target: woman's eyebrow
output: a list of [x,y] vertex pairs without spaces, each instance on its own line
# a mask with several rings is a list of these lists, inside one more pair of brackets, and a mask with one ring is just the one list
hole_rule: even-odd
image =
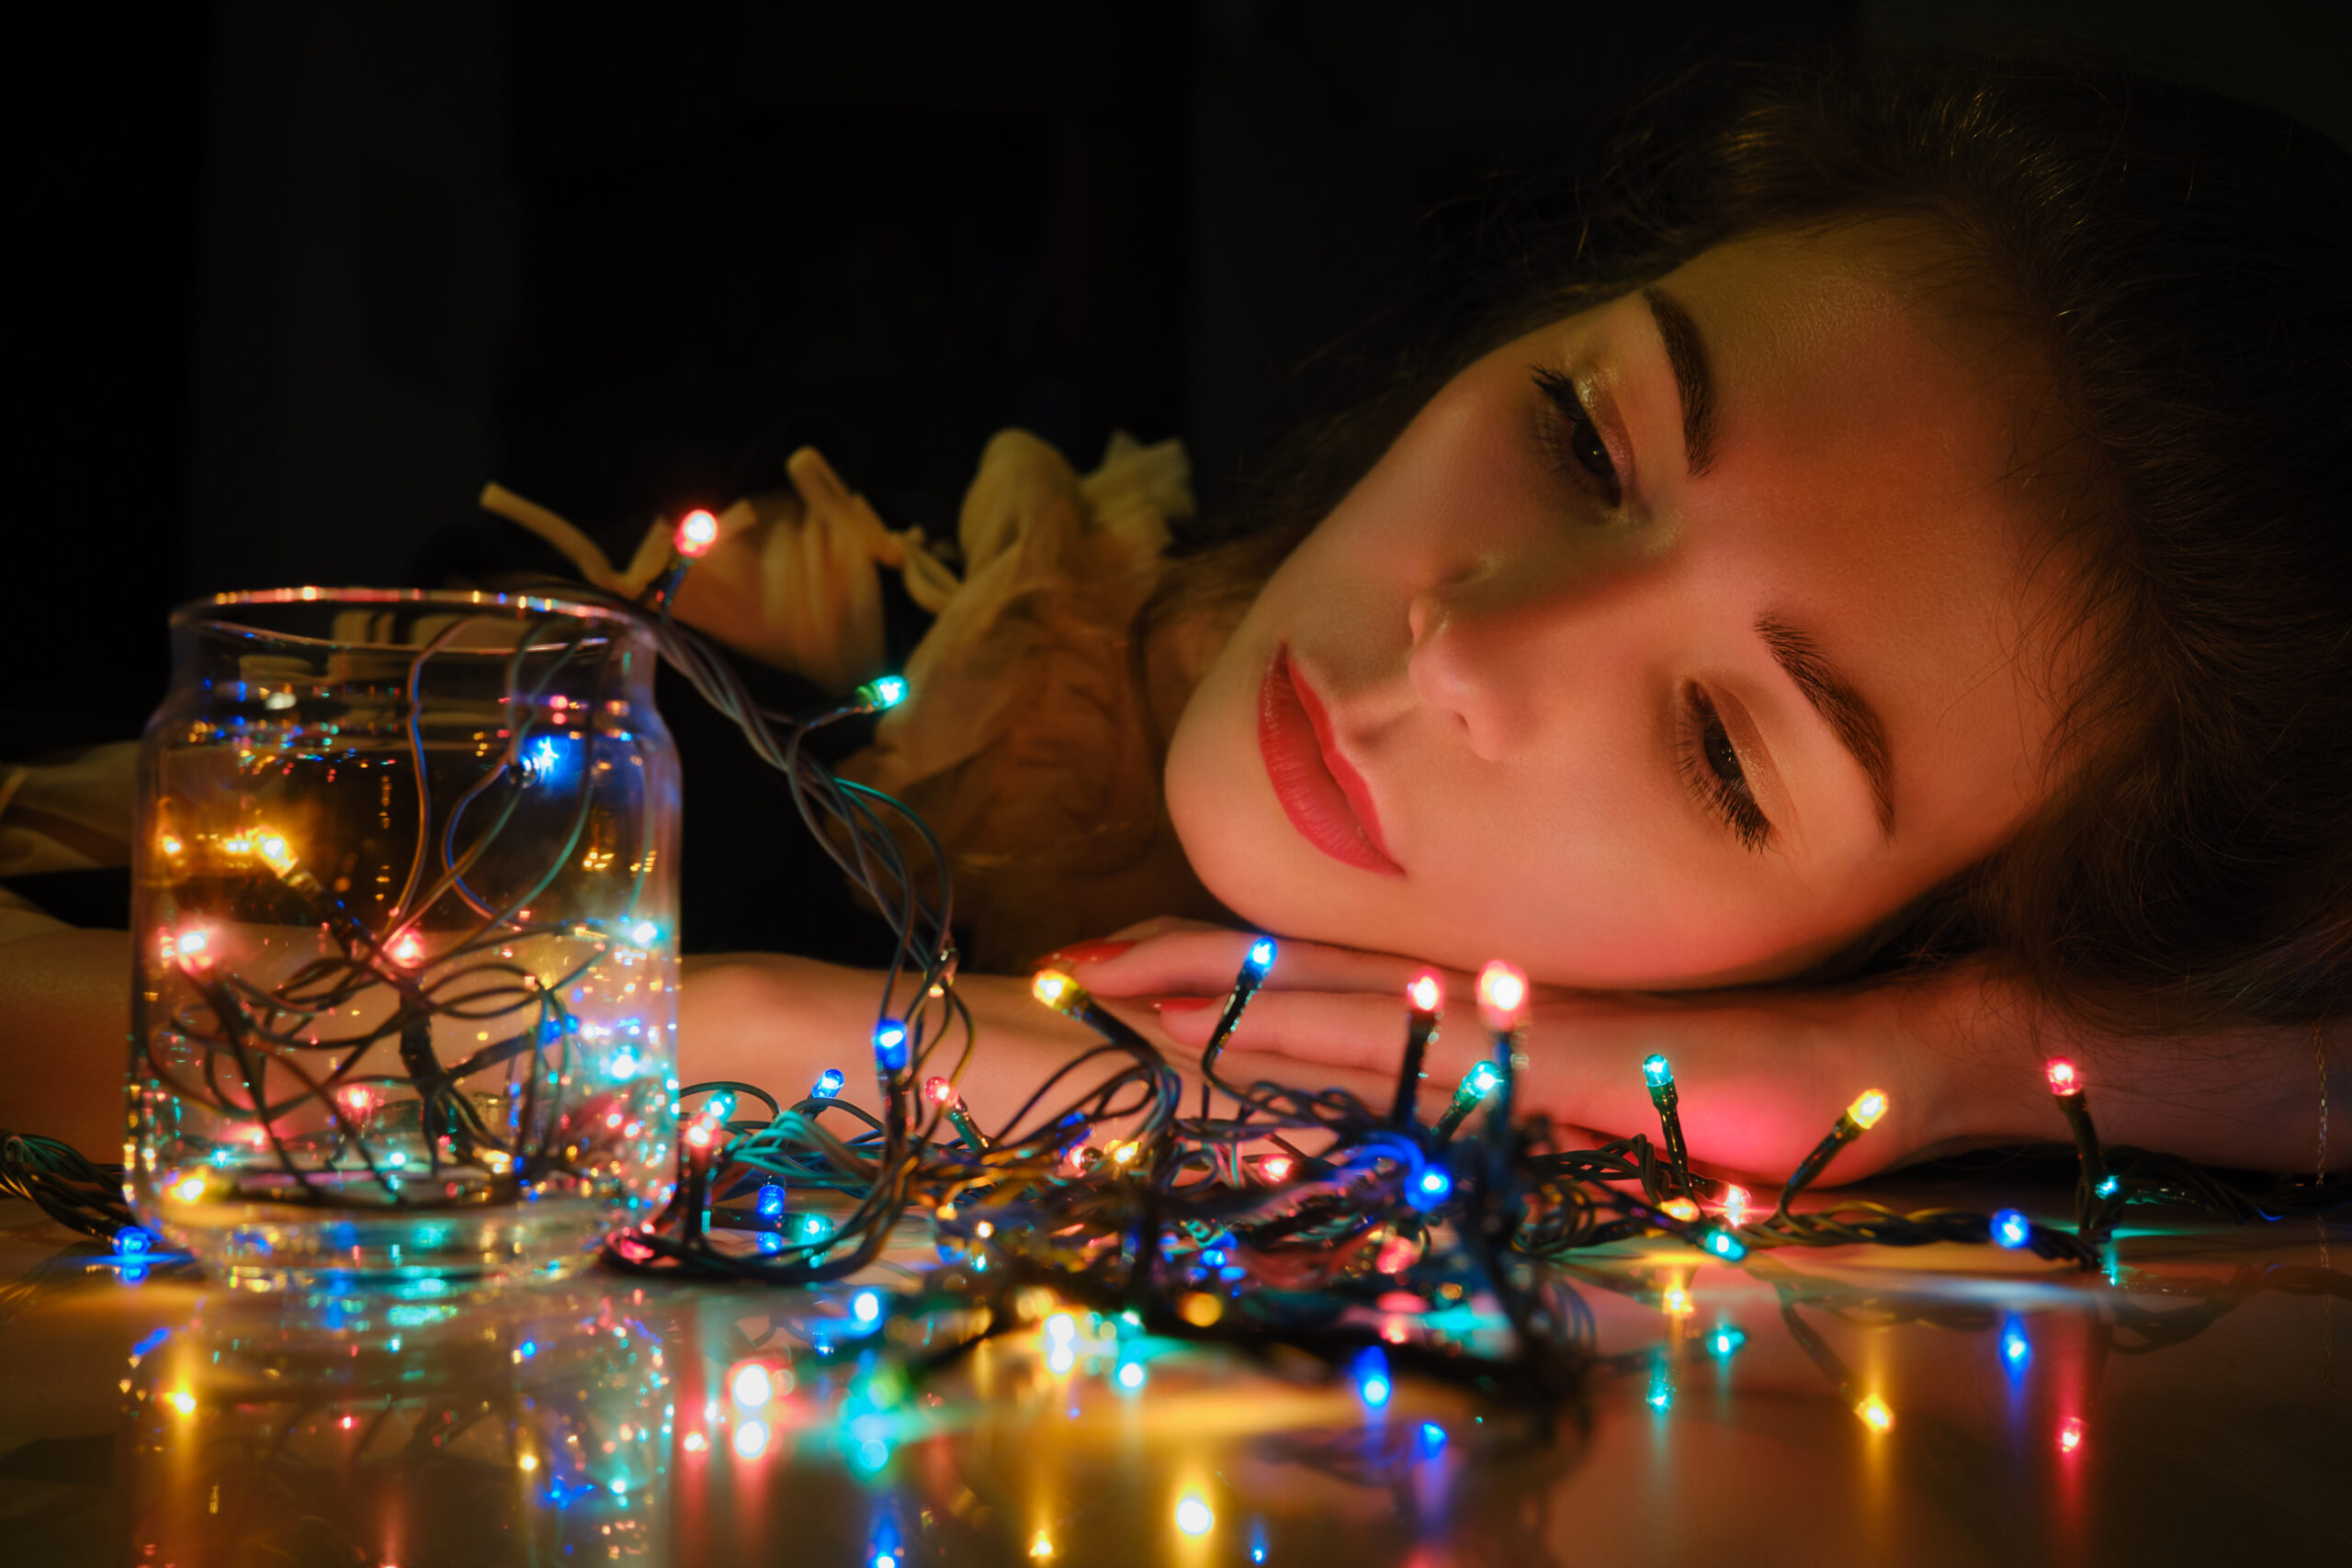
[[1864,773],[1871,785],[1883,834],[1892,837],[1893,817],[1890,762],[1883,723],[1861,694],[1822,654],[1810,637],[1769,612],[1758,617],[1754,628],[1779,664]]
[[1712,460],[1714,434],[1714,400],[1711,368],[1703,341],[1686,309],[1660,288],[1653,285],[1641,292],[1651,310],[1678,389],[1681,407],[1688,473],[1694,478],[1704,472]]

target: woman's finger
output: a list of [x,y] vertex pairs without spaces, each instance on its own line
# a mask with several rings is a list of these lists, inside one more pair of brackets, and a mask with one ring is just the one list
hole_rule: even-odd
[[[1083,949],[1072,950],[1073,972],[1090,990],[1104,996],[1216,996],[1230,990],[1252,945],[1261,939],[1256,933],[1205,928],[1170,931],[1143,938],[1130,947],[1099,958],[1082,956]],[[1403,957],[1277,938],[1277,957],[1264,982],[1268,990],[1361,991],[1401,998],[1407,983],[1430,966]],[[1439,971],[1453,993],[1467,998],[1469,978]]]
[[[1268,991],[1253,999],[1228,1044],[1236,1050],[1270,1052],[1324,1066],[1394,1072],[1401,1058],[1406,1029],[1406,1009],[1401,997],[1373,992]],[[1170,1037],[1194,1050],[1204,1047],[1220,1010],[1213,1002],[1199,1006],[1164,1005],[1159,1010],[1160,1027]]]

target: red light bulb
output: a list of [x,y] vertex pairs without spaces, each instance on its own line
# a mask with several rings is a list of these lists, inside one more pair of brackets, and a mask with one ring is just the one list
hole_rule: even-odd
[[685,514],[677,525],[673,538],[673,546],[678,555],[688,559],[695,559],[707,554],[718,542],[719,527],[717,518],[707,510],[697,509]]
[[1521,1021],[1528,989],[1525,976],[1512,965],[1498,960],[1488,963],[1481,971],[1477,984],[1478,1003],[1482,1020],[1490,1030],[1499,1032],[1514,1028]]

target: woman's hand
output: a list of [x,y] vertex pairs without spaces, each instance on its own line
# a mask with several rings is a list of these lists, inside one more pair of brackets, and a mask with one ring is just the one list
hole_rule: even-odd
[[[1974,1131],[1961,1058],[1906,1043],[1900,987],[1850,993],[1722,992],[1676,998],[1537,987],[1531,1002],[1518,1104],[1573,1127],[1617,1136],[1657,1128],[1640,1063],[1663,1051],[1675,1066],[1683,1127],[1700,1162],[1774,1180],[1791,1171],[1860,1091],[1876,1087],[1890,1096],[1888,1115],[1831,1168],[1833,1179],[1851,1179],[1965,1131]],[[1464,1073],[1495,1049],[1475,1009],[1475,977],[1393,956],[1284,940],[1273,969],[1243,1019],[1231,1048],[1288,1059],[1261,1064],[1274,1077],[1315,1088],[1341,1069],[1353,1080],[1386,1081],[1376,1104],[1392,1093],[1406,1029],[1405,986],[1425,970],[1442,976],[1448,1005],[1419,1091],[1423,1116],[1438,1114]],[[1121,935],[1133,944],[1092,943],[1057,956],[1098,998],[1154,1004],[1165,1036],[1195,1053],[1203,1046],[1254,935],[1182,921],[1154,921]],[[2054,1113],[2040,1136],[2064,1136]]]

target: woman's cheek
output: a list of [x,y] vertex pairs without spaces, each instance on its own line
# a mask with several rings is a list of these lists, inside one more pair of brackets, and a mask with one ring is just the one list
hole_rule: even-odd
[[1239,913],[1254,897],[1246,868],[1265,859],[1269,846],[1259,820],[1272,794],[1261,777],[1250,705],[1236,676],[1242,660],[1238,648],[1230,643],[1216,660],[1187,704],[1170,740],[1164,774],[1166,804],[1178,840],[1194,873],[1216,898]]

